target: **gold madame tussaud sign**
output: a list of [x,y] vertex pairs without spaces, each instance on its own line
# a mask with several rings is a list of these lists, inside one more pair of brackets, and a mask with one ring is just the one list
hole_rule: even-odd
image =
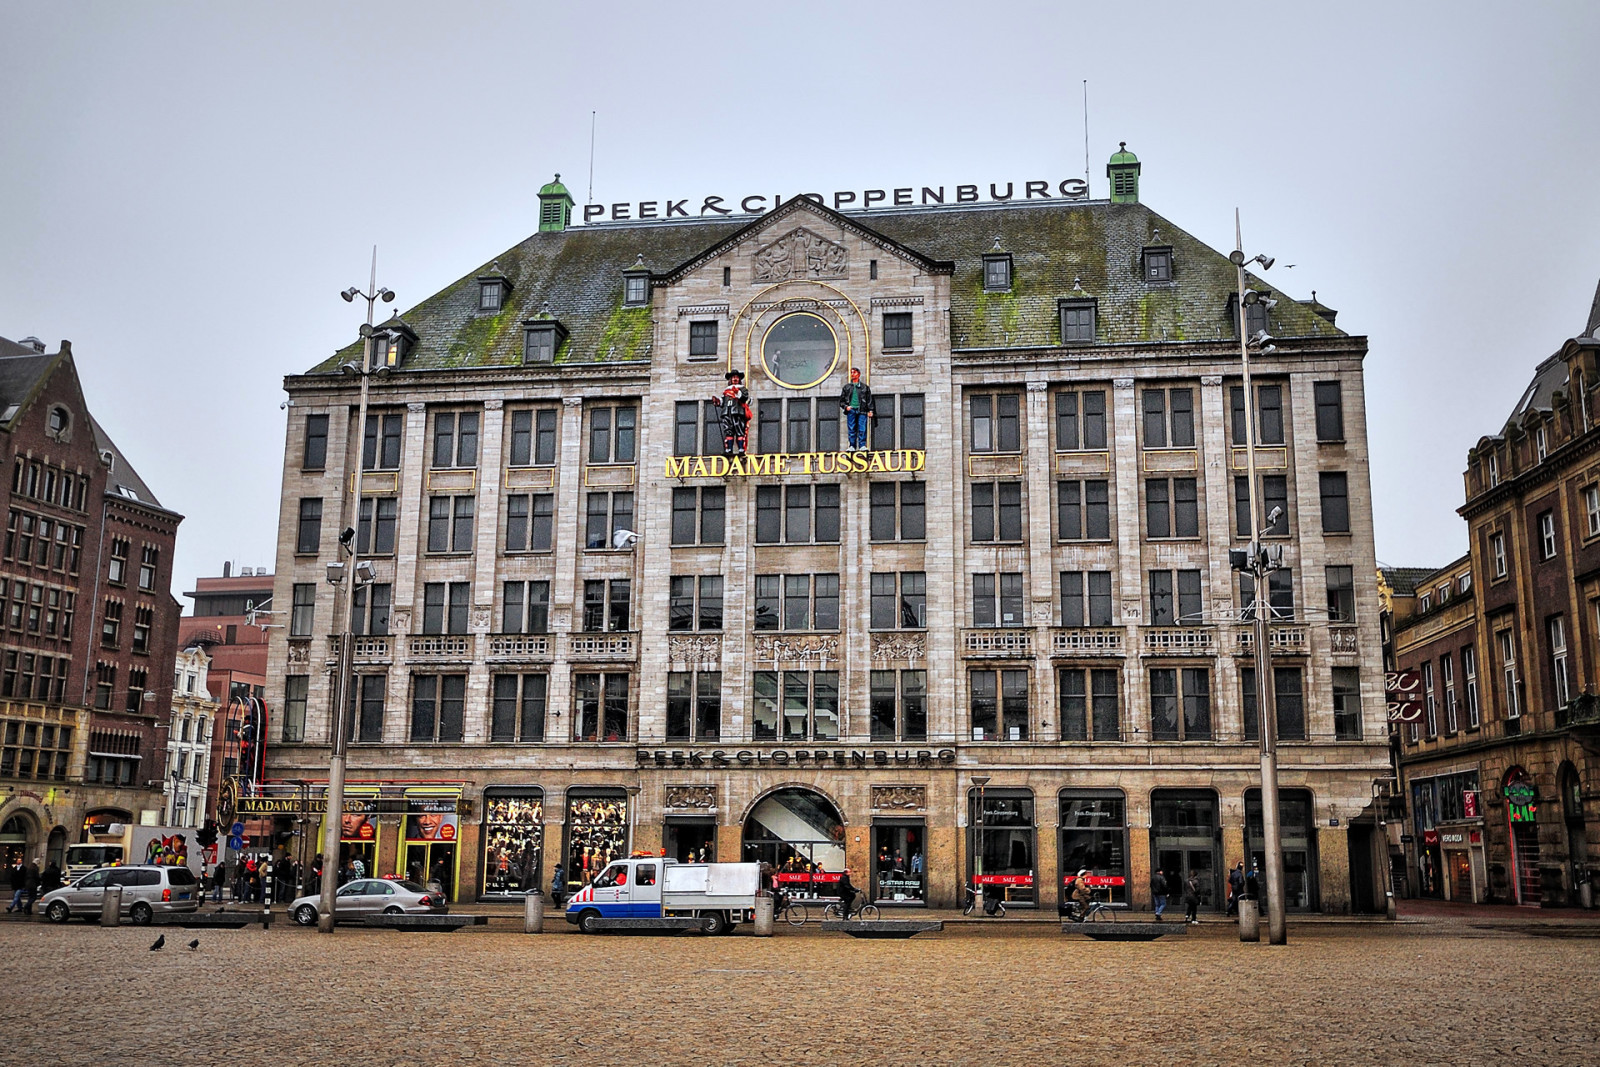
[[665,475],[669,478],[724,478],[732,476],[772,476],[867,473],[913,473],[925,470],[925,450],[896,449],[877,451],[842,451],[668,457],[665,462]]

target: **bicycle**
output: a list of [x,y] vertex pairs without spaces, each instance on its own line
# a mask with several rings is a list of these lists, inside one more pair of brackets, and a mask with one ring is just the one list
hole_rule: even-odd
[[775,920],[787,921],[789,925],[797,927],[803,926],[807,922],[809,915],[807,905],[803,902],[794,898],[784,897],[782,903],[782,907],[776,910],[774,916]]
[[965,902],[963,908],[963,916],[969,916],[981,906],[985,913],[1002,919],[1006,913],[1005,903],[1002,897],[996,895],[991,901],[985,900],[983,896],[970,886],[966,888]]
[[1116,922],[1116,912],[1108,903],[1097,896],[1086,905],[1073,901],[1068,904],[1063,916],[1070,922],[1081,923],[1100,921]]
[[[854,910],[852,914],[855,918],[865,921],[876,921],[880,916],[879,909],[873,904],[869,902]],[[844,917],[841,902],[835,901],[826,905],[823,910],[823,921],[843,921]]]

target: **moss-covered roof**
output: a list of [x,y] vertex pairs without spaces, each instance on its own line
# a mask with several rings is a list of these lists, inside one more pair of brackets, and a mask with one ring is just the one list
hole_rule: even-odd
[[[1030,203],[872,211],[839,216],[818,204],[809,209],[875,233],[936,263],[952,262],[952,343],[955,348],[1032,348],[1060,346],[1059,300],[1095,298],[1098,344],[1214,340],[1235,335],[1229,312],[1236,274],[1227,258],[1139,203],[1037,201]],[[469,271],[447,287],[402,314],[418,338],[402,369],[425,370],[521,364],[523,348],[521,323],[547,309],[570,333],[555,356],[557,364],[650,359],[652,308],[623,306],[623,273],[642,259],[661,276],[763,220],[744,217],[572,228],[536,234]],[[1276,294],[1268,329],[1276,336],[1338,336],[1342,333],[1307,305]],[[1013,258],[1013,285],[1009,292],[985,292],[982,260],[997,240]],[[495,314],[479,311],[478,279],[496,264],[515,285],[505,306]],[[1153,245],[1172,249],[1172,282],[1145,282],[1141,250]],[[325,374],[360,351],[357,341],[310,371]],[[1268,281],[1247,275],[1255,289],[1273,289]]]

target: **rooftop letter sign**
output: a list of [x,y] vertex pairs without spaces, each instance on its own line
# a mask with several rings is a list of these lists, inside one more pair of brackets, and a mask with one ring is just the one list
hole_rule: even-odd
[[[917,187],[836,191],[829,198],[819,193],[803,193],[797,195],[840,211],[869,210],[881,207],[900,207],[974,203],[984,200],[999,202],[1040,199],[1084,200],[1089,198],[1089,185],[1082,179],[1070,178],[1059,181],[1035,180],[1019,183],[988,183],[988,197],[982,196],[980,184],[958,184],[947,194],[947,186]],[[775,209],[795,196],[752,194],[740,198],[706,195],[697,207],[690,198],[584,205],[583,221],[628,221],[734,215],[759,215]]]

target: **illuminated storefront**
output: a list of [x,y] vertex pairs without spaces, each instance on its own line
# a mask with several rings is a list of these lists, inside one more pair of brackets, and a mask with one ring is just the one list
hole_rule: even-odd
[[629,804],[625,789],[568,789],[566,819],[566,861],[564,872],[568,890],[581,887],[613,859],[627,856],[629,851]]
[[543,819],[544,799],[543,790],[530,788],[495,787],[486,790],[482,834],[484,854],[481,895],[485,897],[520,896],[533,889],[541,888],[544,835]]

